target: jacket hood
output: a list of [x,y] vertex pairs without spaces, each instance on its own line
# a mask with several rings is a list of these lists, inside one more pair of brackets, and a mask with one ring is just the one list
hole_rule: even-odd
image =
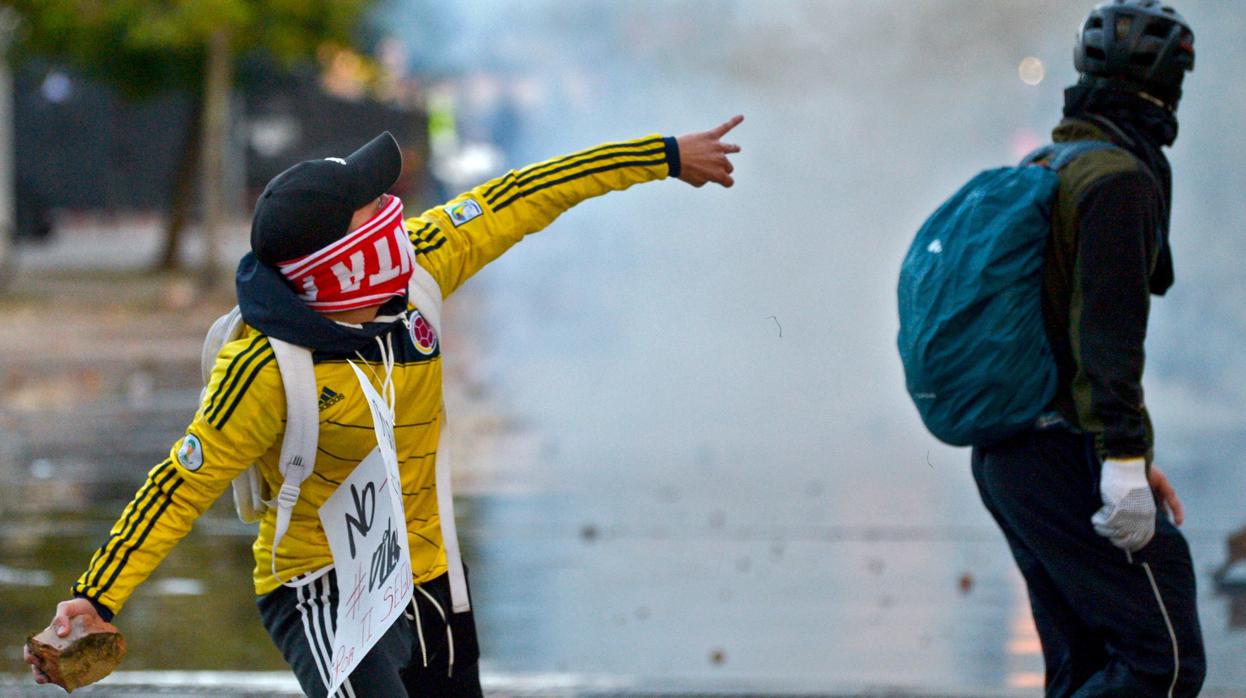
[[[330,320],[312,310],[295,294],[278,271],[260,261],[249,251],[240,261],[236,274],[236,289],[239,307],[244,321],[264,334],[311,350],[333,355],[351,355],[370,344],[374,338],[388,331],[392,323],[375,322],[356,327],[347,326]],[[401,313],[406,307],[405,298],[396,297],[382,306],[381,314]]]

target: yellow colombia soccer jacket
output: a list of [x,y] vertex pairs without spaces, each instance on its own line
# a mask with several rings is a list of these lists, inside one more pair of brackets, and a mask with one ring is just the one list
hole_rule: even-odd
[[[279,491],[282,481],[278,466],[284,427],[285,399],[280,373],[266,336],[249,326],[243,337],[224,346],[217,357],[205,396],[184,437],[173,445],[168,458],[153,468],[72,590],[114,614],[239,473],[256,461],[271,491]],[[528,234],[543,229],[565,210],[588,198],[678,173],[678,150],[673,139],[656,136],[608,144],[513,171],[404,222],[419,263],[438,281],[444,296]],[[414,579],[418,585],[446,572],[434,480],[442,396],[442,367],[437,339],[418,317],[409,328],[398,320],[377,335],[391,342],[394,355],[395,429]],[[305,480],[287,532],[277,553],[277,571],[284,581],[332,563],[330,551],[317,511],[338,485],[376,445],[371,416],[347,356],[360,363],[354,352],[313,351],[319,403],[319,449],[312,476]],[[278,588],[269,566],[276,510],[270,508],[263,518],[254,544],[254,586],[258,595]],[[367,340],[356,349],[368,365],[361,367],[379,391],[384,374],[376,341]],[[247,318],[247,300],[240,280],[240,302]],[[304,306],[290,309],[296,314],[312,312]]]

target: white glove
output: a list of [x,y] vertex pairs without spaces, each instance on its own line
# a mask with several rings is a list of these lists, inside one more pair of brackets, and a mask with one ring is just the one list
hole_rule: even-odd
[[1156,508],[1152,492],[1147,479],[1145,459],[1108,459],[1103,462],[1100,485],[1101,494],[1104,505],[1091,518],[1095,530],[1098,534],[1109,539],[1115,546],[1130,552],[1136,552],[1148,544],[1154,535]]

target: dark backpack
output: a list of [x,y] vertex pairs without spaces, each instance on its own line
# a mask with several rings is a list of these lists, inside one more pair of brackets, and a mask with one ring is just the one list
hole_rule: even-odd
[[1032,425],[1053,398],[1057,383],[1057,368],[1045,332],[1041,307],[1043,263],[1059,181],[1058,171],[1084,153],[1116,147],[1104,141],[1080,141],[1046,146],[1024,158],[1019,166],[990,169],[979,173],[933,213],[919,230],[901,266],[898,293],[900,324],[898,346],[906,377],[906,386],[928,430],[943,442],[957,446],[988,444],[1019,432]]

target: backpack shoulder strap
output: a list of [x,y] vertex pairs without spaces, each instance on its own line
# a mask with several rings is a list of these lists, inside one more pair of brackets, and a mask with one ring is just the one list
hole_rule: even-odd
[[[201,370],[203,386],[200,397],[201,405],[205,397],[217,357],[224,346],[240,337],[244,326],[239,307],[235,305],[231,310],[217,319],[206,334],[201,352]],[[255,466],[251,465],[238,475],[231,484],[236,512],[240,520],[246,523],[255,523],[260,519],[266,507],[263,495],[263,483]]]
[[1054,143],[1043,146],[1031,152],[1021,160],[1021,165],[1041,165],[1058,172],[1081,156],[1094,151],[1121,148],[1109,142],[1098,140],[1083,140]]
[[314,580],[315,575],[293,582],[282,580],[276,570],[277,549],[289,526],[293,509],[299,498],[301,485],[313,471],[319,436],[319,421],[315,374],[310,350],[269,336],[269,341],[280,370],[286,401],[286,427],[282,443],[279,465],[283,478],[283,483],[275,499],[276,516],[271,559],[273,577],[286,586],[300,586]]
[[[243,522],[255,522],[266,506],[276,506],[277,518],[273,542],[273,573],[276,578],[275,563],[277,545],[288,529],[293,506],[297,502],[302,483],[313,470],[319,435],[319,423],[315,376],[311,353],[308,349],[268,337],[281,374],[286,401],[286,428],[282,443],[280,466],[284,482],[274,502],[265,502],[260,494],[258,474],[253,472],[254,464],[238,476],[234,483],[235,505]],[[213,323],[205,338],[201,355],[201,370],[206,391],[217,356],[223,346],[241,335],[244,324],[239,307],[235,307]]]
[[[1051,144],[1038,149],[1022,160],[1022,165],[1041,164],[1058,172],[1081,156],[1094,151],[1105,150],[1117,150],[1127,154],[1136,162],[1158,192],[1162,192],[1162,187],[1157,177],[1147,163],[1126,149],[1111,142],[1099,140],[1085,140]],[[1105,119],[1101,122],[1120,132]],[[1161,207],[1166,207],[1166,203],[1160,194]]]
[[[447,420],[443,403],[442,409],[441,430],[438,441],[438,451],[435,462],[435,482],[443,543],[446,555],[452,608],[453,612],[465,612],[471,609],[453,509],[452,474],[452,460],[449,439],[445,437]],[[435,278],[416,262],[413,273],[408,285],[408,300],[432,326],[438,337],[442,339],[442,292]]]
[[443,302],[442,292],[438,283],[434,277],[418,263],[414,263],[412,275],[408,283],[408,303],[418,309],[423,317],[432,325],[433,329],[440,339],[442,333],[441,317]]
[[1054,144],[1048,167],[1058,172],[1075,160],[1088,153],[1103,150],[1123,150],[1117,146],[1107,141],[1093,140],[1083,140]]
[[201,366],[202,382],[206,389],[214,367],[216,358],[223,346],[241,335],[243,323],[239,306],[234,306],[231,310],[217,319],[210,328],[205,337],[201,354]]

